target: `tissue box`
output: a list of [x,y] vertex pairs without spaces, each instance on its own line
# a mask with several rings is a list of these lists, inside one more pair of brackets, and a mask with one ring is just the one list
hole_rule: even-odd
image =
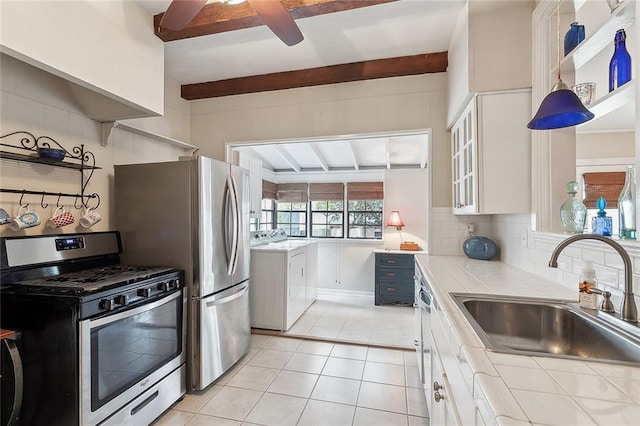
[[415,251],[419,250],[419,246],[417,243],[413,242],[405,242],[400,244],[400,249],[402,250],[406,250]]

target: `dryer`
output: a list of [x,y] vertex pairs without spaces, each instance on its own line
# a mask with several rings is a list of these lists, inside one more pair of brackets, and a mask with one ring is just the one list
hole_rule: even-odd
[[307,240],[289,240],[283,230],[276,230],[270,234],[266,231],[256,231],[252,233],[251,240],[252,241],[250,266],[254,279],[250,293],[251,327],[281,331],[287,331],[317,298],[317,243]]

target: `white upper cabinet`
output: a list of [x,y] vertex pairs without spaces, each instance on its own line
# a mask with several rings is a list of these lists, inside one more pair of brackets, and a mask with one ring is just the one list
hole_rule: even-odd
[[525,127],[531,116],[531,96],[529,90],[518,90],[482,93],[473,97],[451,129],[452,146],[453,210],[454,214],[499,214],[526,213],[530,211],[531,165],[531,154],[530,131]]
[[262,161],[241,152],[239,152],[238,165],[249,170],[250,192],[250,205],[249,209],[250,217],[255,218],[260,218],[262,211]]
[[450,128],[476,92],[516,89],[531,87],[531,16],[534,5],[532,1],[476,0],[469,0],[461,12],[449,46],[448,65],[448,105],[447,123]]
[[164,111],[164,46],[162,41],[153,34],[153,17],[136,2],[125,0],[115,0],[106,2],[72,1],[14,1],[2,2],[0,24],[2,29],[1,52],[69,81],[74,94],[88,116],[98,121],[111,121],[120,119],[162,115]]

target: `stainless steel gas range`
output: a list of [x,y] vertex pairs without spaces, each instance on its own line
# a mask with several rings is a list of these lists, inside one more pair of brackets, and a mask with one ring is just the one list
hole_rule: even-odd
[[22,357],[24,376],[23,402],[19,420],[21,425],[42,425],[149,424],[185,393],[186,374],[184,349],[186,300],[183,290],[183,272],[170,267],[121,265],[119,259],[122,248],[118,231],[97,233],[5,238],[0,239],[1,269],[0,301],[2,326],[20,332],[18,344]]

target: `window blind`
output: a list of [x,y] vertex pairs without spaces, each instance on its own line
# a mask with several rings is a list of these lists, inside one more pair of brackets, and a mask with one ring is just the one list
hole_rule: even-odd
[[342,201],[344,198],[344,183],[310,183],[309,186],[309,197],[310,201],[329,201],[338,200]]
[[351,182],[347,184],[347,200],[380,200],[384,199],[384,195],[383,182]]
[[583,202],[587,208],[596,208],[596,202],[599,197],[604,197],[607,203],[607,208],[617,208],[617,200],[625,181],[625,172],[596,172],[592,173],[584,173],[583,176],[585,195]]
[[306,203],[308,201],[307,190],[308,184],[304,183],[290,183],[286,184],[277,184],[277,201],[282,202],[302,202]]
[[278,185],[272,182],[266,181],[267,180],[262,180],[262,199],[268,199],[275,200],[277,199]]

